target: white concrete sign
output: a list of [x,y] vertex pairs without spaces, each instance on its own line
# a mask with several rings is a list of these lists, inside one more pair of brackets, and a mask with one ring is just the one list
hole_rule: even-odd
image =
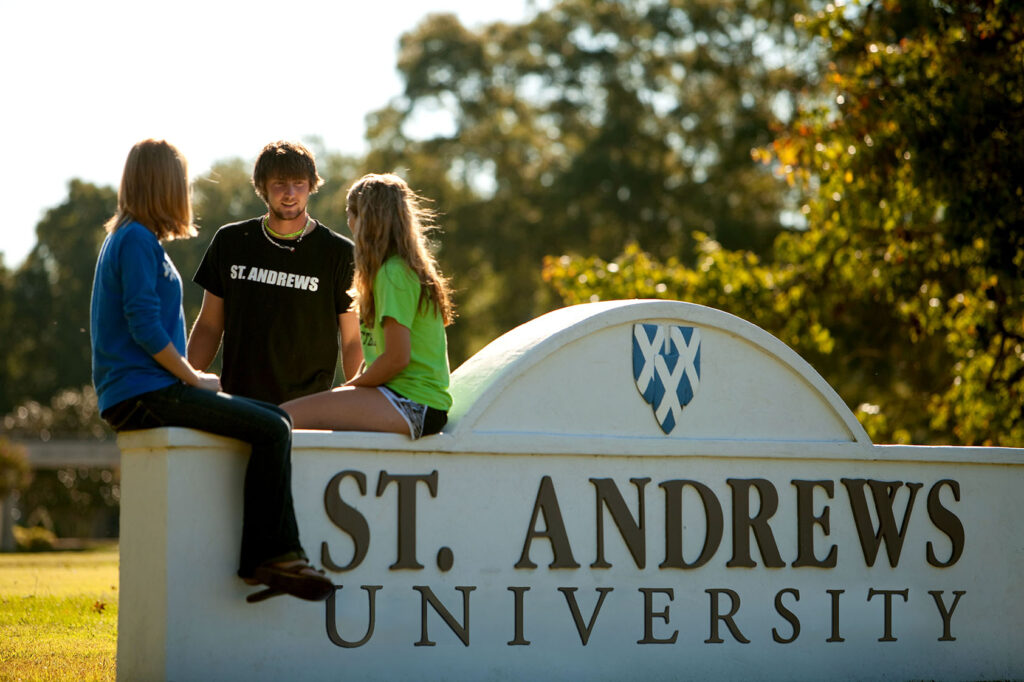
[[181,428],[122,434],[121,592],[117,675],[124,680],[368,680],[1003,679],[1024,677],[1024,579],[1024,528],[1018,508],[1024,482],[1024,449],[874,446],[845,404],[811,367],[780,341],[737,317],[697,305],[657,301],[623,301],[576,306],[551,313],[503,335],[453,373],[454,406],[445,433],[416,442],[391,434],[297,432],[293,455],[295,504],[304,547],[338,586],[331,600],[317,604],[284,597],[247,605],[249,588],[236,578],[245,450],[235,442]]

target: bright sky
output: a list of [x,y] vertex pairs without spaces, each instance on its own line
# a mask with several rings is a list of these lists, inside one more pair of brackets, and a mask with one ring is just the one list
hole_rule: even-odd
[[0,253],[7,268],[18,266],[35,243],[35,226],[47,209],[63,202],[71,177],[117,188],[125,156],[136,141],[149,137],[166,138],[188,157],[192,177],[205,173],[214,162],[234,157],[252,160],[264,144],[275,139],[321,138],[327,150],[362,154],[366,150],[364,116],[402,92],[396,66],[398,38],[430,12],[454,12],[470,28],[498,20],[519,22],[527,18],[529,0],[396,0],[361,2],[346,0],[301,0],[297,2],[194,0],[154,3],[137,0],[6,2],[0,58],[4,71],[0,92],[4,159],[0,167],[0,185],[5,191],[7,215],[0,226]]

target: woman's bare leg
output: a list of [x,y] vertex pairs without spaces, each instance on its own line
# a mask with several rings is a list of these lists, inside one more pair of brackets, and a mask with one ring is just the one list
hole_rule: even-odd
[[341,387],[292,400],[280,405],[290,414],[295,429],[353,430],[409,434],[409,426],[397,410],[376,387]]

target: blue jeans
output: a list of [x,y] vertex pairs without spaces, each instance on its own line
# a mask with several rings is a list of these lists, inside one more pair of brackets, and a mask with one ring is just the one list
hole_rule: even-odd
[[250,578],[254,569],[262,563],[305,557],[299,539],[291,488],[291,448],[292,424],[289,415],[276,405],[242,397],[195,388],[179,382],[166,388],[136,396],[105,410],[102,416],[116,432],[168,426],[187,427],[240,440],[252,446],[244,481],[243,523],[239,577]]

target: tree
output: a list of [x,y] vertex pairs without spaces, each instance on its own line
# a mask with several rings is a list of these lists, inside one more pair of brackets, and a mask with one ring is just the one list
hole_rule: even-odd
[[[828,49],[828,74],[820,98],[806,102],[799,116],[769,145],[753,153],[804,194],[806,229],[779,236],[753,287],[773,290],[770,309],[762,296],[730,297],[720,306],[760,323],[802,351],[858,412],[875,440],[1024,445],[1024,278],[1024,58],[1024,13],[1012,2],[944,3],[880,0],[845,8],[836,6],[800,23]],[[706,243],[708,255],[692,265],[654,262],[649,268],[672,293],[711,297],[693,279],[712,276],[738,289],[744,285],[728,266],[742,256]],[[575,288],[568,276],[596,263],[549,260],[548,279],[564,292]],[[601,285],[573,294],[602,296]]]
[[[493,24],[472,32],[450,15],[432,15],[402,39],[398,66],[405,79],[405,95],[369,118],[370,166],[380,170],[401,168],[413,185],[439,202],[446,234],[439,257],[455,283],[464,315],[472,320],[471,330],[456,325],[456,345],[466,351],[555,304],[538,279],[542,255],[580,249],[608,258],[636,239],[661,256],[693,254],[692,229],[704,230],[729,246],[763,251],[779,229],[780,197],[769,174],[750,161],[750,148],[770,142],[772,129],[815,64],[803,57],[805,47],[790,18],[805,2],[730,3],[671,0],[649,1],[563,0],[521,25]],[[432,114],[443,119],[442,128],[422,133],[422,121]]]
[[14,550],[15,546],[13,532],[13,507],[11,495],[27,486],[31,481],[32,473],[28,463],[27,453],[24,447],[11,442],[6,437],[0,437],[0,551],[6,552]]
[[0,420],[4,433],[23,440],[37,439],[47,441],[53,439],[104,440],[112,437],[112,432],[100,416],[97,396],[91,384],[77,388],[70,388],[57,391],[46,405],[30,400],[19,405]]
[[[16,325],[13,315],[13,274],[0,262],[0,339],[12,339]],[[17,390],[7,379],[9,375],[9,364],[12,360],[8,351],[0,351],[0,413],[14,404],[15,400],[14,396]]]
[[[64,466],[53,470],[45,466],[32,472],[30,485],[25,480],[17,497],[23,525],[32,526],[41,522],[42,528],[34,527],[15,531],[19,545],[52,544],[55,532],[67,537],[91,537],[95,532],[105,533],[116,532],[116,518],[120,492],[119,469],[81,466]],[[3,433],[26,444],[43,441],[105,440],[113,437],[112,431],[100,417],[96,393],[90,385],[79,388],[59,390],[45,405],[31,400],[21,404],[0,420]],[[0,439],[0,479],[3,468],[3,439]],[[13,507],[13,498],[9,498],[7,508],[9,513]],[[4,483],[0,480],[0,503]],[[26,447],[17,445],[23,453]]]
[[6,359],[0,368],[4,372],[3,383],[8,389],[5,403],[0,407],[5,411],[26,399],[45,400],[59,388],[84,384],[90,382],[89,313],[93,272],[100,245],[105,235],[102,225],[116,209],[116,192],[75,179],[69,182],[67,200],[48,210],[36,228],[37,242],[22,265],[14,274],[7,303],[14,323],[6,339]]

